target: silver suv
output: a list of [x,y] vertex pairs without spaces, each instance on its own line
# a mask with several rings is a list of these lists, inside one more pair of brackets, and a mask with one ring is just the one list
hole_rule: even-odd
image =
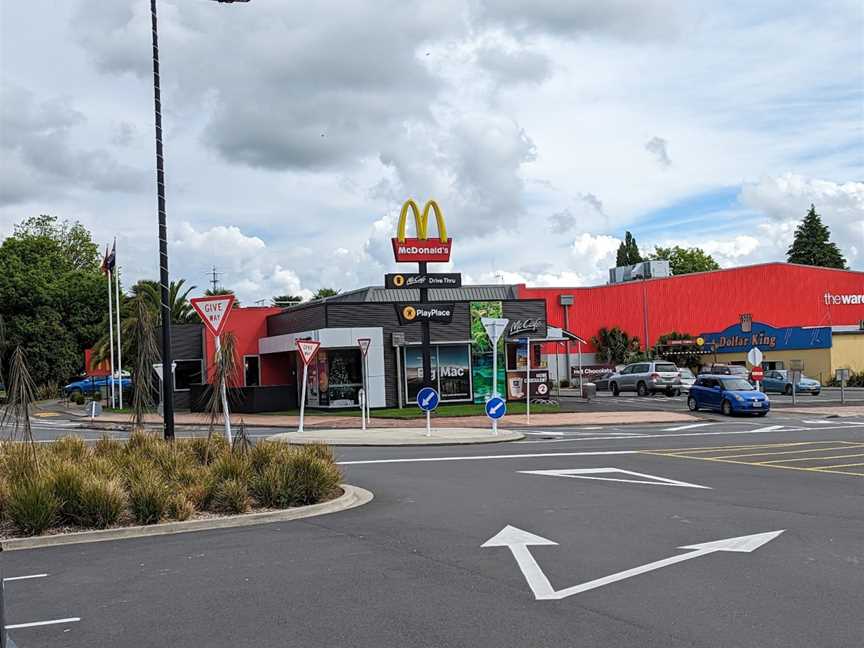
[[609,379],[609,387],[614,397],[625,391],[634,391],[640,396],[662,392],[669,396],[680,394],[682,385],[678,367],[667,361],[655,361],[651,362],[641,362],[628,365]]

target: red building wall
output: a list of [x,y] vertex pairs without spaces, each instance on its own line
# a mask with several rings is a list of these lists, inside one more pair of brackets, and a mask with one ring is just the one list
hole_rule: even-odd
[[[282,308],[274,307],[241,307],[232,309],[223,330],[223,337],[228,331],[235,335],[238,368],[231,382],[232,385],[242,386],[244,382],[243,367],[243,355],[258,355],[258,340],[267,335],[266,320],[268,316],[281,312]],[[205,329],[204,335],[205,341],[205,370],[210,380],[215,352],[215,337]],[[264,381],[264,369],[262,365],[262,384],[275,384]]]
[[[564,326],[563,308],[558,300],[561,294],[573,295],[574,303],[569,309],[569,330],[588,340],[602,327],[618,327],[645,342],[644,312],[647,308],[648,331],[647,338],[652,346],[659,336],[674,331],[695,335],[705,332],[719,331],[739,320],[740,314],[751,313],[754,320],[777,326],[821,326],[858,324],[864,317],[864,303],[836,304],[827,295],[864,295],[864,273],[811,267],[781,263],[772,263],[724,270],[605,286],[569,288],[535,288],[519,285],[519,298],[542,298],[546,300],[548,323],[554,326]],[[556,353],[555,345],[548,345],[547,353]]]

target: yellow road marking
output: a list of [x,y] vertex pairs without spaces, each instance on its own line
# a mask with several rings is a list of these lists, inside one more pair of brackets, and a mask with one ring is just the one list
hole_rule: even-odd
[[751,457],[768,456],[783,455],[803,453],[823,452],[841,450],[851,449],[860,447],[864,447],[864,444],[859,444],[856,446],[846,446],[832,447],[810,448],[795,450],[790,450],[778,452],[750,453],[744,454],[724,455],[724,458],[738,458]]
[[860,457],[864,456],[864,454],[858,453],[860,454],[843,455],[816,457],[812,457],[796,458],[776,460],[757,462],[753,462],[754,464],[759,465],[782,463],[788,463],[806,461],[811,461],[833,459],[840,459]]
[[842,443],[847,444],[856,444],[856,442],[835,440],[831,441],[815,441],[766,444],[738,445],[686,448],[674,448],[651,450],[646,450],[643,452],[658,453],[665,453],[670,452],[674,453],[695,452],[705,452],[731,450],[735,451],[740,450],[754,449],[773,448],[793,447],[805,445]]

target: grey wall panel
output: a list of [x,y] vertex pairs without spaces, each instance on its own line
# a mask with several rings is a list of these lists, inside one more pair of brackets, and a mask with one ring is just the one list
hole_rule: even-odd
[[267,320],[267,336],[273,336],[325,328],[325,304],[320,303],[307,306],[289,309],[275,315],[270,316]]
[[174,360],[181,359],[201,359],[203,356],[203,330],[204,328],[202,324],[186,324],[182,325],[172,325],[171,330],[171,343],[172,357]]
[[512,322],[516,320],[535,319],[542,320],[542,326],[538,327],[536,333],[531,333],[532,336],[545,337],[547,332],[546,308],[546,304],[545,300],[521,300],[519,301],[505,301],[503,304],[504,317],[508,319]]

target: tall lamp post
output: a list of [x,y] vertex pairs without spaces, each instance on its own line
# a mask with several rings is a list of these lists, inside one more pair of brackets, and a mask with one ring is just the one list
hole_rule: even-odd
[[[158,47],[157,6],[156,0],[150,0],[154,98],[156,157],[159,252],[161,303],[162,367],[172,367],[170,307],[166,212],[161,107],[160,76]],[[162,399],[163,405],[164,439],[174,440],[174,404],[173,400],[174,382],[173,372],[167,369],[163,374],[163,390]],[[249,0],[212,0],[222,3],[249,2]]]

